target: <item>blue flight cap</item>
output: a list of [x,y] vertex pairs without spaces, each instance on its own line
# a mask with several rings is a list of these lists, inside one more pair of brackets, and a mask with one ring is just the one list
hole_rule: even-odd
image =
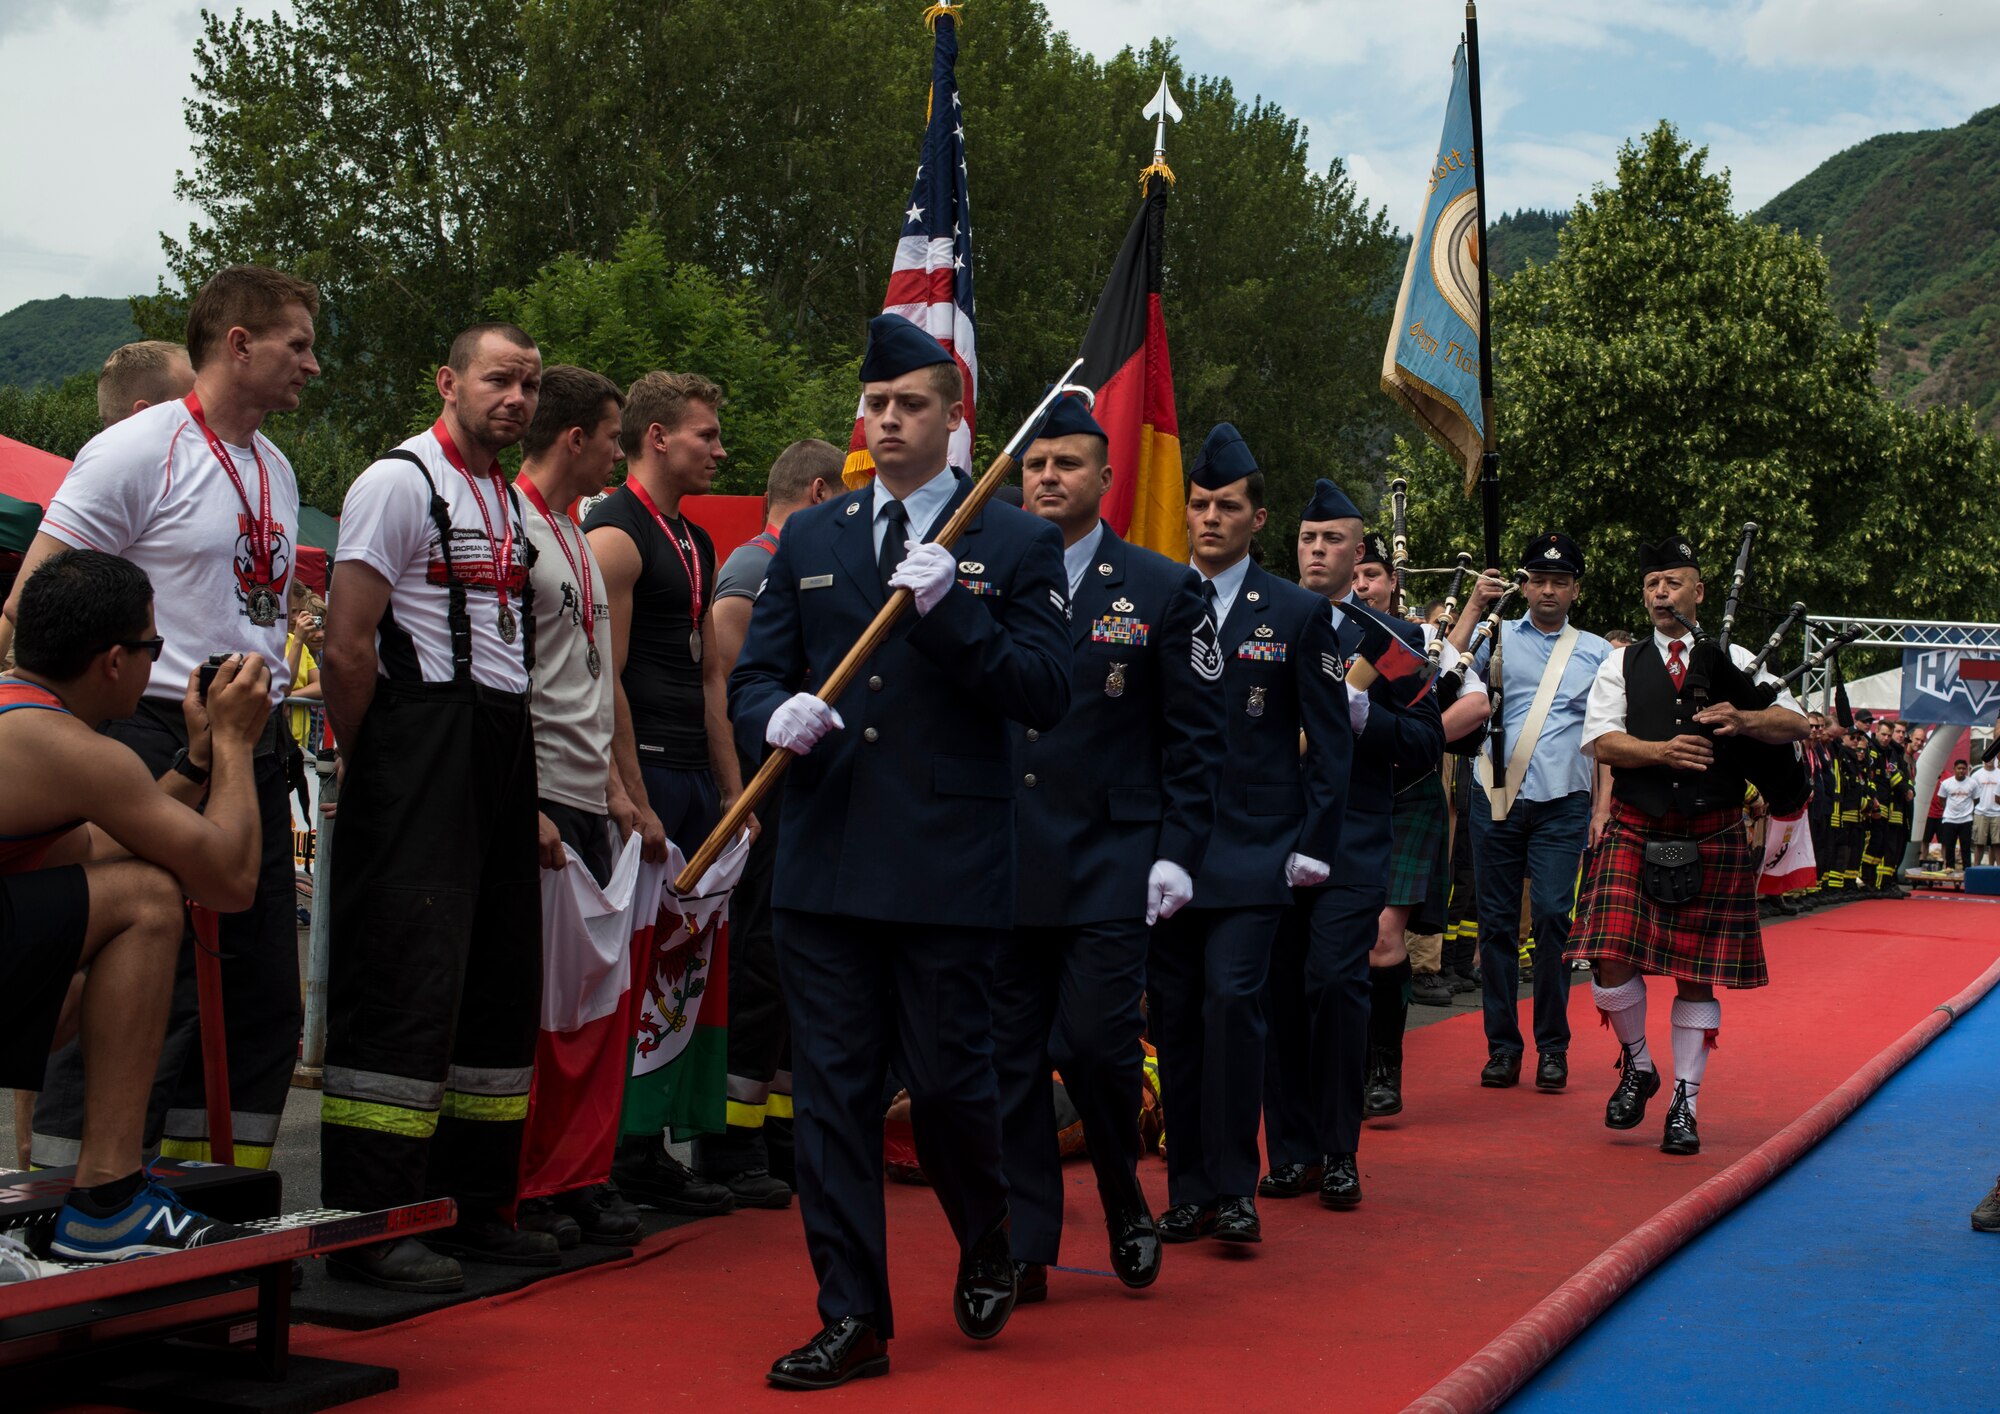
[[1191,476],[1192,484],[1211,490],[1218,490],[1261,470],[1241,435],[1231,423],[1223,422],[1217,424],[1209,434],[1193,465]]
[[860,368],[860,379],[863,383],[889,381],[917,369],[952,361],[952,354],[932,336],[903,316],[885,312],[870,320],[868,345]]
[[1317,522],[1341,519],[1361,519],[1361,513],[1348,496],[1332,481],[1322,477],[1317,480],[1313,496],[1300,514],[1301,522]]
[[1051,407],[1038,430],[1038,438],[1050,438],[1081,434],[1094,436],[1108,441],[1108,435],[1094,417],[1088,401],[1078,394],[1070,393],[1058,399]]

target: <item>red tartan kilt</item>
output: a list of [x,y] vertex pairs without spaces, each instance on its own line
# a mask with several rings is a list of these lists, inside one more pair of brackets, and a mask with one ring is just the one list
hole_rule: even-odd
[[[1756,906],[1756,883],[1760,865],[1750,850],[1740,811],[1734,808],[1686,816],[1674,812],[1656,821],[1620,802],[1614,802],[1611,819],[1585,878],[1576,927],[1567,952],[1568,958],[1628,964],[1641,972],[1727,988],[1754,988],[1769,981]],[[1669,837],[1698,839],[1703,884],[1697,897],[1679,906],[1664,905],[1645,894],[1642,884],[1643,846],[1647,840]]]

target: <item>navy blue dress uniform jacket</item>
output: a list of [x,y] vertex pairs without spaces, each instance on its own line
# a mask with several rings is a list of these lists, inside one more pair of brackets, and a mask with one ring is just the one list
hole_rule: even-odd
[[[1394,778],[1413,780],[1438,767],[1445,743],[1436,691],[1431,691],[1412,707],[1402,701],[1413,689],[1378,678],[1369,688],[1370,710],[1365,728],[1354,741],[1344,831],[1338,853],[1319,857],[1332,864],[1329,885],[1365,888],[1386,888],[1392,850]],[[1422,632],[1416,625],[1355,605],[1389,627],[1420,655],[1427,651]],[[1359,647],[1360,633],[1337,607],[1325,606],[1337,620],[1343,660]],[[1346,708],[1344,683],[1341,688],[1343,714]]]
[[[1016,907],[1011,720],[1046,730],[1060,723],[1070,703],[1069,626],[1060,534],[1053,525],[1005,504],[988,504],[956,545],[957,581],[926,617],[907,611],[834,705],[845,723],[789,767],[773,887],[774,907],[875,920],[1005,929]],[[885,601],[872,531],[873,489],[867,487],[794,514],[787,522],[730,682],[730,710],[739,748],[761,761],[769,717],[790,695],[825,681]],[[923,539],[931,540],[972,489],[962,474],[951,498]]]
[[[1208,909],[1290,904],[1293,891],[1284,878],[1285,857],[1294,852],[1331,864],[1341,839],[1354,735],[1350,729],[1344,685],[1325,671],[1339,652],[1324,598],[1273,576],[1252,562],[1219,633],[1226,753],[1211,763],[1217,791],[1217,822],[1195,884],[1193,907]],[[1298,735],[1303,728],[1315,747],[1302,759]]]
[[1055,730],[1015,727],[1019,881],[1016,927],[1057,927],[1144,917],[1150,865],[1163,858],[1198,876],[1215,819],[1215,784],[1225,745],[1220,685],[1204,679],[1193,664],[1197,632],[1207,616],[1193,569],[1121,540],[1108,525],[1071,603],[1072,697],[1069,713]]

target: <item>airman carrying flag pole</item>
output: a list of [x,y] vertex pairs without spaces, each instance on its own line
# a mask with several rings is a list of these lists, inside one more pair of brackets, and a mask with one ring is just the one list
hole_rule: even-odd
[[1465,37],[1454,62],[1453,81],[1436,162],[1429,176],[1424,213],[1414,236],[1383,365],[1382,389],[1410,410],[1429,435],[1463,462],[1468,496],[1476,481],[1482,492],[1485,566],[1498,566],[1500,534],[1498,464],[1492,406],[1488,272],[1483,217],[1485,202],[1476,9],[1468,0]]

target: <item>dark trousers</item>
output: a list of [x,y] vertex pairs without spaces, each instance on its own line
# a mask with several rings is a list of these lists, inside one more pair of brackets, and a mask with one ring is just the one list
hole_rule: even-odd
[[1332,886],[1300,892],[1297,910],[1304,917],[1298,961],[1282,972],[1274,965],[1266,990],[1267,1006],[1275,1019],[1264,1088],[1268,1151],[1271,1165],[1318,1162],[1322,1155],[1358,1151],[1372,996],[1368,955],[1376,939],[1387,889]]
[[[782,801],[782,780],[766,797],[756,812],[761,826],[730,901],[727,1128],[723,1136],[703,1135],[694,1142],[699,1169],[717,1179],[772,1166],[766,1129],[772,1119],[786,1124],[791,1118],[791,1084],[787,1073],[781,1090],[773,1090],[782,1070],[788,1071],[789,1026],[778,978],[771,897]],[[758,763],[746,762],[746,779]],[[775,1092],[780,1113],[771,1112]]]
[[1486,1036],[1490,1052],[1520,1054],[1525,1048],[1517,1017],[1520,900],[1525,877],[1529,881],[1534,973],[1534,1033],[1538,1052],[1566,1053],[1571,1035],[1567,1012],[1571,973],[1563,957],[1573,922],[1579,864],[1588,836],[1591,795],[1580,791],[1549,801],[1515,800],[1506,819],[1495,821],[1482,791],[1472,805],[1473,846],[1477,853],[1480,955]]
[[1468,759],[1458,763],[1453,793],[1455,822],[1451,842],[1450,885],[1447,907],[1447,919],[1441,966],[1447,972],[1471,973],[1476,969],[1478,925],[1476,858],[1471,829],[1470,796],[1476,784],[1472,779],[1472,762]]
[[535,761],[526,699],[473,684],[410,684],[383,681],[356,740],[349,742],[331,884],[333,943],[329,980],[329,1022],[322,1108],[322,1200],[328,1207],[369,1210],[451,1195],[473,1215],[510,1209],[517,1191],[520,1150],[537,1042],[542,976]]
[[1168,1127],[1169,1201],[1175,1205],[1210,1206],[1221,1198],[1253,1196],[1258,1176],[1257,1130],[1263,1089],[1266,1035],[1262,998],[1282,905],[1222,910],[1189,906],[1151,930],[1147,986],[1152,1034],[1159,1054],[1162,1096]]
[[993,1034],[1014,1255],[1020,1260],[1050,1264],[1058,1261],[1064,1198],[1050,1068],[1061,1071],[1065,1089],[1081,1120],[1106,1214],[1128,1212],[1144,1206],[1135,1171],[1140,1153],[1138,1117],[1143,1080],[1143,1012],[1148,930],[1142,919],[1129,919],[1058,928],[1017,928],[1000,952],[993,991]]
[[883,1190],[883,1091],[891,1066],[910,1093],[913,1131],[920,1163],[963,1250],[988,1235],[1008,1218],[1008,1189],[1002,1166],[998,1093],[993,1061],[990,997],[995,960],[1007,936],[999,930],[867,921],[779,908],[774,915],[776,951],[791,1023],[796,1101],[795,1148],[801,1213],[819,1289],[818,1310],[826,1324],[851,1315],[869,1321],[885,1339],[893,1334]]
[[692,857],[720,819],[719,795],[712,774],[707,770],[685,770],[642,764],[641,771],[650,807],[661,822],[667,839],[680,848],[684,856]]
[[1943,867],[1952,868],[1956,859],[1956,867],[1963,868],[1971,863],[1971,843],[1972,821],[1959,822],[1940,822],[1938,836],[1942,848]]
[[[250,910],[220,916],[218,934],[236,1164],[250,1167],[268,1167],[297,1057],[302,1022],[297,938],[295,865],[285,765],[275,751],[255,759],[255,776],[262,844],[257,890]],[[171,1159],[209,1160],[207,1109],[195,971],[195,937],[189,925],[178,961],[167,1030],[149,1104],[143,1142]],[[33,1161],[42,1167],[76,1163],[84,1118],[84,1073],[79,1043],[71,1041],[51,1056],[33,1119]],[[155,777],[164,772],[183,742],[159,707],[149,700],[134,717],[109,726],[107,734],[133,748]]]
[[561,838],[576,854],[601,889],[608,882],[614,863],[611,822],[608,815],[590,812],[564,803],[542,798],[537,803],[539,811],[555,825]]

